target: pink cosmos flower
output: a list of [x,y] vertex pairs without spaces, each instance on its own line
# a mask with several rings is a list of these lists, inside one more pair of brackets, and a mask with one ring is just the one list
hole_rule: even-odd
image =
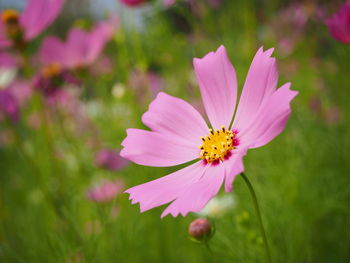
[[337,13],[333,15],[334,16],[327,20],[326,19],[326,23],[330,32],[334,38],[343,43],[345,43],[349,44],[350,42],[350,1],[347,1],[346,3],[342,5]]
[[91,189],[87,192],[87,198],[95,202],[107,202],[112,200],[125,189],[124,186],[124,182],[121,180],[117,180],[113,181],[106,181],[102,184],[101,185]]
[[255,148],[265,145],[280,133],[284,128],[291,112],[290,102],[298,93],[290,89],[290,82],[277,89],[278,75],[275,58],[271,57],[273,49],[265,51],[260,47],[253,60],[248,73],[233,122],[231,123],[235,110],[237,95],[237,83],[235,70],[230,62],[224,47],[220,46],[216,52],[211,52],[201,59],[195,58],[193,62],[202,98],[211,125],[210,129],[198,112],[188,103],[180,99],[161,92],[150,105],[148,110],[142,117],[142,122],[152,130],[128,129],[127,136],[122,143],[124,147],[121,152],[121,156],[141,165],[164,167],[182,164],[194,160],[198,160],[187,167],[159,179],[126,190],[130,195],[131,203],[140,203],[141,212],[171,202],[161,215],[163,217],[169,214],[176,216],[181,213],[184,217],[188,212],[199,212],[212,197],[216,195],[224,182],[226,192],[231,191],[234,178],[244,170],[242,159],[248,149]]
[[90,32],[85,31],[79,28],[72,28],[69,32],[66,42],[63,42],[56,37],[52,36],[46,37],[41,46],[39,53],[39,59],[43,65],[57,64],[66,69],[74,69],[88,66],[94,63],[102,51],[107,42],[112,38],[117,21],[114,16],[110,21],[98,22]]
[[145,3],[151,1],[149,0],[120,0],[120,2],[127,6],[132,7],[136,7],[141,5]]
[[81,81],[77,78],[68,70],[63,69],[57,64],[49,64],[33,77],[32,83],[34,88],[39,91],[40,91],[42,95],[53,103],[61,101],[66,100],[67,94],[63,91],[63,87],[67,85],[71,85],[75,87],[80,87]]
[[0,47],[8,47],[14,44],[20,44],[29,41],[34,38],[38,35],[55,20],[59,13],[63,5],[64,0],[29,0],[26,7],[24,11],[20,14],[15,10],[11,9],[5,10],[0,13]]
[[103,149],[97,153],[95,160],[97,166],[102,167],[106,169],[111,171],[115,171],[119,170],[124,167],[128,164],[128,161],[120,157],[120,155],[117,151],[110,149]]

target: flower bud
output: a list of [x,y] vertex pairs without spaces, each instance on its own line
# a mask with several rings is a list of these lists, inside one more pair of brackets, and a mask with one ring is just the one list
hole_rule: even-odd
[[204,242],[204,243],[211,239],[215,232],[213,227],[210,221],[204,218],[197,218],[196,220],[192,221],[190,225],[189,226],[188,232],[191,238],[199,242]]

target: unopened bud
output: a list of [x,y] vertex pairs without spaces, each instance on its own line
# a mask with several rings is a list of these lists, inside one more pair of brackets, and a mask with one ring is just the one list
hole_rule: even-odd
[[211,239],[215,232],[213,227],[210,221],[204,218],[199,218],[195,220],[189,225],[188,234],[196,241],[202,242],[206,242]]

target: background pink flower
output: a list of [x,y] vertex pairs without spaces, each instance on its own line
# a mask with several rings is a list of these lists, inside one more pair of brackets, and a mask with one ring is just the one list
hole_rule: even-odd
[[115,171],[119,170],[124,167],[128,164],[128,161],[121,157],[119,153],[115,150],[111,149],[103,149],[97,153],[95,160],[97,166],[104,168],[108,170]]
[[350,1],[347,1],[346,3],[342,5],[337,13],[333,15],[330,19],[326,20],[326,24],[328,25],[328,28],[333,37],[339,41],[345,43],[350,43]]
[[5,88],[7,89],[0,90],[0,120],[2,120],[6,117],[7,117],[13,122],[17,122],[19,118],[19,105],[17,100],[9,88]]
[[0,68],[15,68],[17,65],[17,60],[15,56],[9,53],[1,52],[0,50]]
[[141,5],[145,3],[151,1],[149,0],[120,0],[120,2],[127,6],[132,7],[136,7]]
[[58,15],[59,14],[65,0],[29,0],[25,9],[22,13],[17,15],[15,10],[5,10],[0,13],[0,35],[0,47],[7,47],[11,45],[12,38],[22,37],[24,41],[28,41],[34,38],[38,35],[55,20]]
[[92,201],[97,202],[107,202],[112,200],[119,194],[123,191],[124,187],[124,182],[120,179],[118,179],[114,181],[106,181],[104,182],[100,185],[91,189],[87,192],[87,198]]
[[39,58],[42,64],[46,65],[58,63],[62,68],[71,69],[88,66],[95,62],[106,44],[112,37],[117,26],[117,21],[115,17],[112,17],[109,21],[105,21],[97,23],[90,32],[77,28],[73,28],[69,31],[66,42],[61,41],[59,38],[51,36],[45,38],[40,48],[39,54]]
[[150,105],[148,110],[142,117],[142,122],[152,130],[128,129],[126,139],[121,143],[124,147],[121,152],[121,156],[141,165],[154,166],[172,166],[200,159],[195,163],[162,178],[128,189],[132,203],[140,203],[141,212],[171,202],[162,214],[162,218],[168,214],[175,216],[181,213],[184,217],[188,212],[199,212],[218,191],[224,182],[226,191],[231,191],[234,178],[244,170],[242,159],[249,148],[256,148],[266,144],[283,131],[290,114],[290,102],[298,92],[290,90],[290,82],[277,89],[278,73],[275,59],[271,57],[273,49],[265,51],[261,48],[257,52],[250,67],[242,92],[233,123],[230,125],[234,115],[237,96],[237,83],[235,70],[229,60],[225,49],[222,45],[216,52],[210,52],[201,59],[194,58],[194,67],[206,113],[213,129],[209,129],[203,118],[191,105],[184,101],[161,92]]

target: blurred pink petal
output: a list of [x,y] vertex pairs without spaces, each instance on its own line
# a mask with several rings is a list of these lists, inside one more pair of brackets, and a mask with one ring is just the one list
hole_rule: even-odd
[[56,37],[48,36],[43,41],[40,48],[39,53],[39,58],[40,62],[44,65],[56,64],[60,65],[64,65],[67,63],[66,60],[69,59],[66,54],[67,53],[65,45],[61,40]]
[[88,66],[94,63],[102,51],[107,42],[111,39],[117,26],[117,21],[115,17],[112,17],[109,21],[99,22],[95,26],[90,32],[88,32],[79,28],[72,28],[69,32],[65,43],[56,37],[51,36],[44,39],[39,51],[39,57],[42,64],[47,65],[55,63],[59,64],[62,68],[69,69],[76,69],[76,68]]
[[2,114],[9,118],[12,122],[17,122],[19,118],[19,105],[17,100],[9,88],[8,88],[0,90],[0,118]]
[[132,7],[136,7],[141,5],[145,3],[151,1],[149,0],[118,0],[122,3],[127,6]]
[[117,197],[118,194],[122,193],[122,192],[124,188],[124,182],[120,179],[118,179],[114,181],[106,181],[100,185],[91,189],[87,192],[87,198],[92,201],[97,202],[107,202],[112,200]]
[[[215,129],[206,128],[203,120],[195,110],[183,101],[162,93],[150,104],[149,111],[144,114],[143,121],[153,131],[146,131],[135,129],[127,129],[127,136],[123,142],[122,156],[138,164],[156,166],[170,166],[180,164],[195,159],[202,160],[165,177],[128,189],[132,203],[140,203],[141,212],[166,203],[173,202],[162,212],[162,218],[168,214],[175,216],[179,214],[185,215],[189,212],[199,212],[219,190],[225,180],[225,191],[231,191],[234,178],[244,170],[242,159],[248,149],[258,147],[267,143],[275,137],[283,130],[290,115],[290,102],[298,92],[290,90],[290,82],[276,90],[278,75],[275,59],[271,57],[273,49],[264,51],[261,47],[254,58],[246,79],[235,118],[233,127],[229,127],[234,111],[237,91],[236,74],[227,56],[225,48],[221,46],[216,52],[211,52],[201,59],[194,59],[194,64],[202,96],[210,122]],[[200,151],[195,150],[196,144]],[[197,136],[202,136],[200,141]]]
[[349,44],[350,42],[350,1],[348,1],[342,5],[337,13],[333,15],[330,19],[326,20],[326,23],[330,32],[334,38],[343,43],[345,43]]
[[64,3],[64,0],[29,0],[26,8],[23,12],[20,17],[20,23],[23,29],[25,34],[24,36],[25,40],[29,40],[34,38],[39,34],[54,21],[59,14]]
[[95,161],[97,165],[98,166],[102,167],[108,170],[115,171],[119,170],[124,167],[128,164],[128,161],[122,158],[118,152],[114,150],[110,149],[104,149],[100,151],[99,151],[96,156]]
[[0,51],[0,68],[15,68],[17,65],[17,58],[13,55]]
[[25,104],[32,95],[33,91],[31,84],[31,83],[24,81],[18,81],[18,80],[11,83],[8,88],[16,99],[19,104],[20,105],[21,105]]
[[163,3],[166,7],[169,7],[175,4],[176,2],[176,0],[164,0]]

